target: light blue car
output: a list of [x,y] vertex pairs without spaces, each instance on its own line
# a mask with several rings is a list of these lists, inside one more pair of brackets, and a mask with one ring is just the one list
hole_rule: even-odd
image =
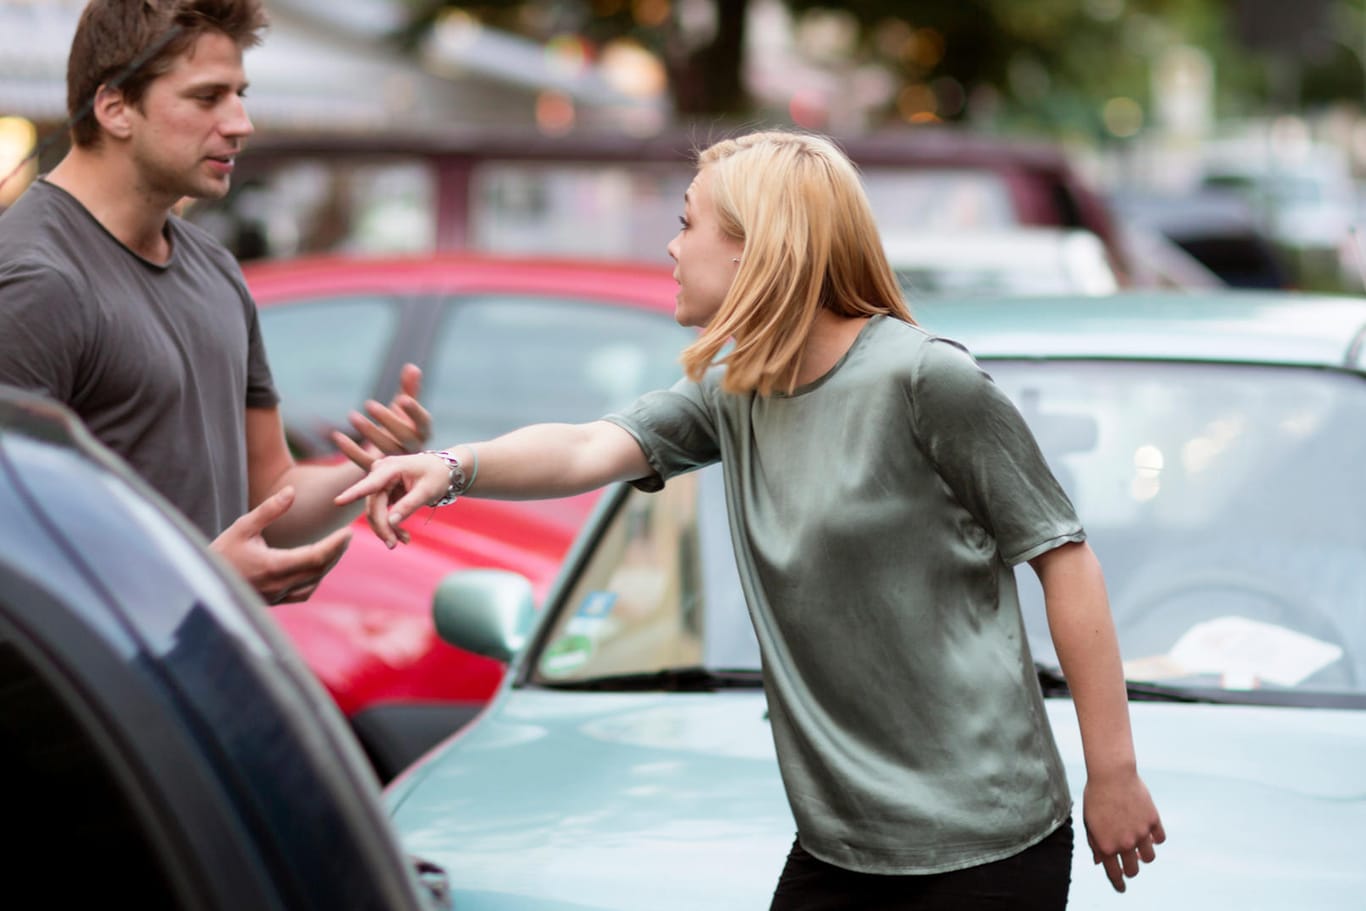
[[[1366,302],[1348,299],[1204,292],[1185,295],[926,303],[916,315],[931,330],[964,341],[1024,413],[1083,520],[1105,571],[1131,689],[1131,715],[1140,767],[1163,816],[1169,839],[1124,895],[1114,894],[1079,833],[1070,907],[1078,909],[1362,909],[1366,904],[1361,835],[1366,832]],[[448,641],[513,664],[502,689],[482,716],[399,778],[385,796],[406,849],[446,868],[459,911],[713,911],[765,909],[794,835],[770,740],[757,648],[735,578],[718,471],[709,469],[675,479],[657,495],[620,487],[602,501],[543,607],[537,609],[526,581],[499,571],[469,571],[450,576],[435,599],[435,622]],[[1079,812],[1084,773],[1076,718],[1046,630],[1037,582],[1027,570],[1019,574],[1023,618]]]

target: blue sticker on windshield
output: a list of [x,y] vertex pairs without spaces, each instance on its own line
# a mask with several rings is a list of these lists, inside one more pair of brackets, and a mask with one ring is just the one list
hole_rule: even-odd
[[606,591],[598,591],[590,593],[584,598],[576,612],[576,617],[595,618],[603,618],[610,614],[617,598],[617,593]]
[[605,591],[590,592],[584,597],[565,629],[567,635],[583,635],[592,637],[598,634],[611,614],[617,598],[616,593]]

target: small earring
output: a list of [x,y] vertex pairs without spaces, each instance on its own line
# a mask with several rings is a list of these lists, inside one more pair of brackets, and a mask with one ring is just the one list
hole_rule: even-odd
[[734,263],[738,263],[740,262],[740,258],[736,257],[731,260]]

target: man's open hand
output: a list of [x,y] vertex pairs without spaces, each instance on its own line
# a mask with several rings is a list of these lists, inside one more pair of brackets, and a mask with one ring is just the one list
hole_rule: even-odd
[[293,487],[285,487],[265,500],[253,510],[239,518],[212,542],[211,547],[231,564],[268,604],[303,601],[311,595],[327,572],[335,565],[345,551],[351,539],[351,528],[341,528],[319,541],[293,548],[274,548],[267,543],[263,535],[264,529],[286,513],[295,500]]

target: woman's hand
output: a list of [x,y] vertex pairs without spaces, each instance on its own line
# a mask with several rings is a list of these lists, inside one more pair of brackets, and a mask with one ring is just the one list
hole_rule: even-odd
[[1106,777],[1089,777],[1084,791],[1083,814],[1085,828],[1094,863],[1102,866],[1115,891],[1125,892],[1125,879],[1137,876],[1141,865],[1155,862],[1155,845],[1163,843],[1167,837],[1160,818],[1147,789],[1135,771]]
[[437,456],[423,453],[413,455],[384,457],[373,461],[365,478],[338,494],[334,501],[339,507],[367,497],[366,511],[367,521],[377,537],[391,549],[399,542],[408,543],[410,535],[399,527],[412,513],[442,497],[450,487],[450,467]]

